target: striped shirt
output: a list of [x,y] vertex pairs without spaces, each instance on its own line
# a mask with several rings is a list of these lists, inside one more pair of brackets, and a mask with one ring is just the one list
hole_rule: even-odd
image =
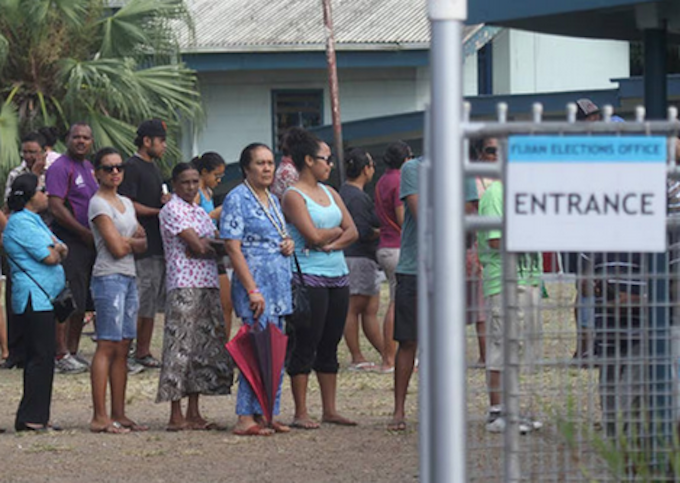
[[[647,273],[644,254],[639,253],[595,253],[584,257],[592,263],[595,284],[596,288],[595,293],[596,298],[595,309],[595,348],[599,355],[615,352],[618,348],[619,352],[625,352],[629,344],[640,340],[642,334],[644,317],[643,304],[647,290]],[[626,303],[621,301],[622,297],[626,299]]]

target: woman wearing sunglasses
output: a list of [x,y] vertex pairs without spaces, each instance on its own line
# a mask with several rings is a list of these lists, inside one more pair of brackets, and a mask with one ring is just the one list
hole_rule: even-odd
[[7,203],[12,213],[3,234],[3,245],[10,263],[12,281],[11,308],[22,328],[26,348],[23,384],[23,396],[16,415],[15,426],[16,431],[46,431],[53,428],[49,423],[56,350],[55,337],[56,322],[51,299],[57,296],[65,287],[65,277],[61,263],[69,253],[66,245],[54,236],[39,215],[47,209],[49,201],[43,187],[38,189],[38,177],[31,173],[18,176],[12,184]]
[[[132,431],[143,431],[149,428],[137,424],[125,415],[125,393],[127,378],[127,356],[131,341],[136,337],[137,315],[139,306],[134,255],[146,251],[147,247],[146,235],[137,220],[131,199],[118,195],[117,190],[122,181],[125,166],[119,153],[113,148],[107,147],[98,151],[94,158],[95,175],[100,187],[90,201],[88,211],[88,220],[95,241],[96,259],[92,274],[91,290],[97,316],[95,328],[97,338],[96,349],[91,368],[93,407],[93,417],[89,427],[92,432],[120,434]],[[111,389],[111,416],[106,413],[106,393],[109,382]]]
[[[343,334],[349,301],[349,271],[342,251],[358,239],[358,233],[351,216],[337,192],[323,184],[330,176],[333,160],[329,146],[314,135],[301,128],[292,128],[287,135],[287,145],[291,156],[300,175],[299,181],[285,192],[283,199],[283,211],[289,223],[289,232],[293,239],[303,278],[310,295],[311,315],[311,326],[294,329],[294,347],[287,370],[290,376],[295,408],[293,427],[305,429],[317,429],[320,425],[309,416],[306,399],[309,373],[315,370],[321,391],[322,407],[322,422],[349,426],[357,423],[340,415],[336,408],[336,397],[338,364],[337,349]],[[292,277],[297,283],[298,277]]]

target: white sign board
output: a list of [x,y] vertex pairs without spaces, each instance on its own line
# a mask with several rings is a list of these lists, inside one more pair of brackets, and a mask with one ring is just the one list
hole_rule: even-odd
[[659,252],[666,251],[666,176],[667,142],[665,137],[635,136],[628,137],[600,136],[518,136],[509,138],[505,202],[507,221],[507,248],[513,252],[546,251]]

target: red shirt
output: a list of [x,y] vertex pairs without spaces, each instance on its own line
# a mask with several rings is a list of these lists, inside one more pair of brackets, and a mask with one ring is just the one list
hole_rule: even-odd
[[381,223],[380,230],[380,240],[378,248],[400,248],[401,229],[398,222],[395,210],[403,204],[400,198],[400,182],[401,174],[399,169],[388,169],[376,184],[375,197],[375,209]]

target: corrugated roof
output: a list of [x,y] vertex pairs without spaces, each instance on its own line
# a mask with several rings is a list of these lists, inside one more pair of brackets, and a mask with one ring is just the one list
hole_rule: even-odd
[[[322,0],[186,0],[193,15],[195,26],[195,37],[191,39],[186,30],[179,32],[183,52],[233,52],[293,50],[323,50],[325,46]],[[430,28],[427,16],[427,0],[333,0],[333,17],[337,50],[368,49],[374,50],[428,48],[430,39]],[[466,27],[466,37],[477,30],[479,26]]]

